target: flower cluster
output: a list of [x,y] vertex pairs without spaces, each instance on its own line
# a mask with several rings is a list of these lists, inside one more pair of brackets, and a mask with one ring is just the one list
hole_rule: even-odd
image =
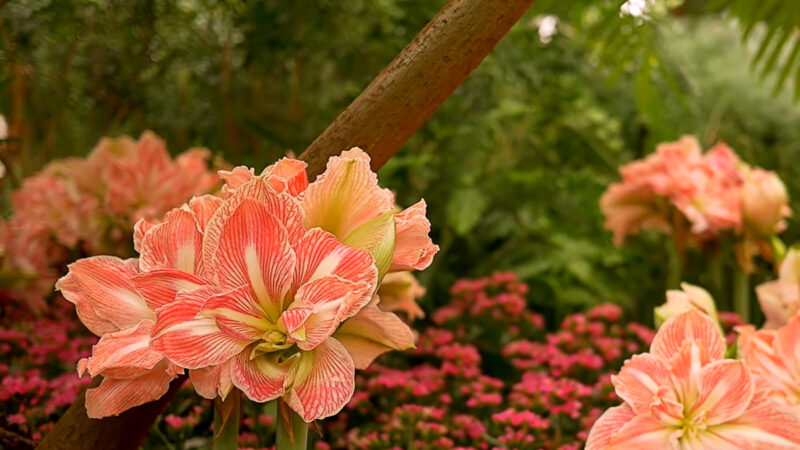
[[[626,358],[645,349],[654,332],[640,324],[621,324],[622,312],[618,306],[604,303],[585,314],[576,314],[565,319],[556,331],[547,333],[541,316],[529,311],[525,297],[527,286],[510,273],[498,273],[481,279],[458,281],[451,290],[452,301],[431,314],[436,325],[421,333],[416,350],[403,356],[388,356],[357,377],[357,392],[346,409],[334,419],[325,422],[321,439],[334,448],[357,448],[380,449],[404,447],[435,448],[518,448],[577,449],[582,445],[594,420],[607,408],[619,402],[609,378]],[[460,320],[452,320],[454,310],[469,316],[474,328],[465,331]]]
[[784,218],[791,214],[786,189],[775,173],[747,165],[724,143],[719,143],[704,154],[695,138],[686,136],[675,142],[660,144],[654,154],[621,167],[622,181],[611,185],[601,198],[600,205],[606,219],[606,227],[612,231],[616,245],[622,245],[626,238],[643,230],[655,230],[671,234],[681,247],[687,242],[700,246],[719,237],[724,232],[742,238],[736,250],[742,268],[750,270],[752,257],[760,253],[768,255],[767,239],[786,228]]
[[46,308],[45,300],[65,263],[74,255],[107,253],[129,255],[130,228],[139,218],[156,219],[193,196],[209,192],[217,186],[220,178],[208,168],[209,150],[191,149],[171,159],[164,142],[153,133],[145,132],[137,142],[127,136],[116,139],[104,138],[87,158],[71,158],[51,162],[39,173],[24,180],[21,187],[10,194],[14,214],[8,221],[0,221],[0,290],[6,295],[25,302],[38,313]]
[[258,403],[280,398],[307,422],[334,415],[350,400],[354,389],[354,370],[366,368],[377,356],[392,349],[412,348],[415,335],[394,313],[381,310],[377,289],[386,272],[425,269],[438,249],[427,236],[430,229],[423,201],[396,214],[393,193],[378,186],[367,154],[356,147],[330,159],[326,172],[309,184],[304,161],[282,159],[258,175],[243,166],[221,174],[226,183],[219,196],[204,195],[168,212],[162,221],[139,220],[134,227],[134,245],[140,257],[126,260],[108,256],[97,256],[76,261],[56,286],[74,304],[81,321],[100,338],[90,357],[79,361],[78,372],[104,376],[101,385],[87,391],[86,404],[90,417],[106,417],[163,396],[172,380],[188,369],[193,386],[202,397],[225,399],[236,388]]
[[91,346],[98,340],[94,337],[84,335],[82,325],[76,320],[70,320],[72,306],[61,298],[54,303],[50,317],[32,317],[29,311],[16,304],[4,305],[0,314],[0,353],[3,357],[0,367],[0,418],[0,427],[37,440],[43,436],[77,396],[80,389],[89,383],[89,379],[80,379],[74,371],[72,361],[89,355]]

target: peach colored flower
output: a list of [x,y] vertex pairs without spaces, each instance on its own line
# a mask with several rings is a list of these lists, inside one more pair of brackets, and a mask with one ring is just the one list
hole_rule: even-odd
[[776,330],[757,330],[751,325],[736,328],[740,335],[738,342],[738,355],[751,369],[757,381],[768,387],[771,396],[787,406],[793,409],[796,415],[800,416],[800,316],[795,316],[789,323]]
[[[369,168],[369,158],[358,149],[330,159],[327,171],[309,186],[304,175],[305,163],[285,158],[256,176],[250,169],[236,168],[221,175],[227,183],[223,190],[226,199],[209,221],[195,254],[202,257],[194,263],[202,279],[197,287],[176,291],[174,300],[159,308],[151,346],[183,368],[210,370],[217,368],[252,400],[262,402],[282,397],[306,422],[336,414],[349,400],[354,388],[354,369],[367,367],[375,357],[388,350],[413,346],[413,332],[394,314],[378,310],[375,294],[379,281],[378,261],[388,268],[399,233],[395,230],[391,194],[377,186],[377,179]],[[165,279],[181,277],[179,271],[162,271]],[[149,231],[146,221],[139,223],[136,235]],[[410,222],[428,221],[415,216]],[[383,211],[387,199],[388,211]]]
[[750,369],[743,361],[724,359],[725,341],[717,325],[710,317],[694,309],[666,321],[656,334],[649,353],[634,356],[625,363],[619,374],[611,378],[617,394],[625,403],[606,411],[591,429],[586,445],[586,449],[637,449],[660,448],[682,449],[775,448],[791,449],[800,446],[800,417],[768,396],[768,391],[756,381]]
[[800,298],[800,251],[790,248],[781,264],[778,279],[764,283],[756,287],[757,296],[762,310],[766,318],[764,328],[775,329],[787,324],[791,318],[797,315]]
[[716,321],[717,319],[717,312],[715,302],[709,293],[703,288],[687,283],[681,283],[681,290],[668,290],[666,295],[667,299],[666,303],[660,306],[655,308],[655,317],[657,326],[669,319],[692,309],[694,309],[709,316]]

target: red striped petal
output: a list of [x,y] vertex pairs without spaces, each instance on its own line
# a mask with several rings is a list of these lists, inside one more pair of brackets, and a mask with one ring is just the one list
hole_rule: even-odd
[[752,399],[755,387],[750,371],[742,361],[732,360],[722,360],[711,363],[702,369],[698,377],[698,389],[699,397],[691,411],[700,414],[704,414],[708,424],[713,425],[720,424],[737,418],[746,410]]
[[132,278],[134,285],[149,307],[154,310],[174,301],[176,294],[180,291],[188,291],[193,290],[208,284],[205,280],[195,275],[175,269],[157,269],[150,272],[138,274]]
[[92,376],[101,375],[119,378],[130,378],[139,376],[153,368],[164,359],[164,355],[150,348],[150,335],[155,322],[148,320],[144,320],[138,324],[118,332],[105,334],[92,349],[92,357],[87,360],[84,369]]
[[233,387],[231,376],[231,372],[235,358],[224,363],[200,369],[190,370],[189,374],[192,384],[199,395],[205,398],[212,399],[218,396],[224,399],[231,391]]
[[266,168],[262,174],[266,179],[268,183],[277,193],[286,192],[291,195],[296,197],[306,189],[308,185],[308,180],[306,170],[307,165],[304,161],[296,159],[284,158],[272,165]]
[[625,362],[618,375],[612,376],[612,382],[615,388],[617,395],[629,404],[632,410],[639,414],[648,414],[651,405],[662,387],[671,386],[670,374],[666,363],[662,358],[645,353],[633,357]]
[[284,395],[284,382],[288,369],[295,363],[296,357],[283,364],[278,363],[278,353],[269,353],[258,357],[252,360],[249,357],[249,352],[245,351],[234,360],[231,372],[233,384],[238,388],[250,399],[257,402],[265,402],[273,400]]
[[156,400],[162,396],[168,391],[170,383],[175,376],[168,373],[165,368],[167,364],[163,362],[142,376],[129,379],[105,378],[98,387],[90,389],[86,392],[86,406],[88,417],[95,419],[117,415],[133,407]]
[[715,361],[723,358],[726,347],[724,339],[716,322],[708,316],[695,310],[690,310],[666,321],[658,331],[651,345],[651,352],[668,360],[680,351],[686,341],[694,341],[705,350],[710,360]]
[[740,417],[721,425],[711,428],[714,432],[727,438],[730,442],[734,442],[745,448],[762,449],[795,449],[800,448],[800,416],[769,398],[762,398],[757,401],[753,401],[746,411]]
[[237,340],[251,342],[259,339],[270,326],[269,322],[266,318],[266,314],[259,304],[249,286],[244,286],[226,293],[215,295],[208,299],[199,313],[201,316],[214,318],[220,330]]
[[188,208],[194,215],[197,224],[202,233],[204,232],[207,224],[210,219],[219,207],[222,205],[223,201],[220,197],[213,195],[202,195],[204,196],[194,197],[188,202]]
[[179,292],[175,301],[157,310],[158,319],[154,328],[151,343],[152,348],[161,352],[174,363],[189,369],[196,369],[223,363],[243,351],[249,342],[234,339],[219,329],[213,317],[196,317],[206,300],[212,296],[213,292],[208,287],[189,292]]
[[293,287],[296,291],[303,285],[321,278],[333,276],[356,283],[367,283],[371,289],[350,306],[344,317],[349,317],[353,315],[370,301],[377,281],[377,269],[374,264],[373,258],[367,252],[342,244],[332,234],[320,229],[313,229],[308,231],[296,247],[297,261],[294,277]]
[[351,308],[358,304],[364,297],[369,295],[369,286],[365,283],[355,283],[335,277],[325,277],[306,284],[300,287],[296,294],[294,302],[290,305],[290,309],[310,310],[311,313],[304,322],[304,336],[300,338],[293,336],[299,341],[297,346],[303,350],[311,350],[333,334]]
[[631,421],[636,416],[633,411],[626,403],[619,406],[610,408],[595,422],[590,431],[587,440],[585,450],[599,450],[607,448],[611,440],[625,424]]
[[237,190],[236,195],[224,203],[208,224],[204,246],[204,256],[209,268],[214,268],[213,274],[222,290],[232,290],[249,284],[261,306],[273,322],[277,320],[283,308],[282,302],[291,287],[291,279],[295,264],[295,256],[289,244],[286,229],[276,218],[265,204],[248,198],[239,199]]
[[334,338],[329,338],[310,352],[303,352],[299,361],[287,378],[290,386],[284,397],[286,403],[302,417],[304,421],[309,422],[336,414],[345,406],[352,396],[354,391],[354,363],[344,346]]
[[141,248],[140,265],[143,271],[147,272],[158,269],[177,269],[189,273],[202,273],[202,245],[203,235],[193,213],[184,209],[177,208],[167,213],[165,220],[147,231],[140,244]]
[[82,259],[69,265],[69,272],[56,283],[56,289],[60,290],[65,298],[76,305],[78,316],[87,328],[97,335],[118,331],[137,324],[144,319],[155,319],[155,315],[144,300],[135,289],[132,279],[138,272],[136,268],[135,260],[124,261],[116,257],[104,256],[96,256]]

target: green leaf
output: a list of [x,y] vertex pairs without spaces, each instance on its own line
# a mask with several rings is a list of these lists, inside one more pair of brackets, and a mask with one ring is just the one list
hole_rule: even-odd
[[463,236],[469,233],[475,226],[483,215],[488,205],[488,201],[483,193],[476,188],[466,188],[455,192],[447,205],[447,216],[448,224],[455,230],[456,234]]

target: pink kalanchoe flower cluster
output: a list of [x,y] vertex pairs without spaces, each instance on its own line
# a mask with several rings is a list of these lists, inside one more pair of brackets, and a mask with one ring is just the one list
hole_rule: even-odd
[[71,306],[61,298],[53,305],[52,314],[46,317],[32,317],[29,311],[17,304],[4,305],[0,313],[0,352],[3,356],[0,366],[0,417],[6,417],[7,425],[0,418],[0,426],[36,440],[40,439],[73,402],[82,388],[91,380],[78,378],[71,362],[88,355],[97,338],[83,335],[83,328],[77,320],[71,320]]
[[[618,374],[612,378],[615,390],[624,403],[606,411],[593,427],[588,437],[586,449],[647,448],[680,448],[703,449],[740,448],[798,448],[800,444],[800,416],[770,396],[781,389],[771,388],[753,372],[752,361],[760,357],[747,351],[760,343],[752,330],[746,330],[743,336],[746,360],[725,359],[726,344],[717,323],[707,315],[693,309],[667,320],[655,336],[649,352],[637,355],[627,361]],[[795,345],[798,335],[789,329],[780,342]],[[767,362],[769,357],[765,352],[759,362]]]
[[172,159],[166,149],[165,143],[153,133],[145,132],[137,142],[127,136],[116,139],[104,138],[87,158],[70,158],[51,162],[39,173],[24,180],[21,187],[10,194],[14,215],[7,221],[0,221],[0,290],[26,303],[40,314],[46,307],[45,299],[52,291],[53,284],[70,254],[88,254],[111,253],[123,256],[129,253],[130,226],[139,218],[156,219],[193,196],[210,192],[219,184],[219,177],[208,168],[209,151],[204,149],[191,149]]
[[56,285],[74,305],[83,323],[101,338],[91,357],[78,362],[78,372],[104,376],[102,385],[87,392],[87,410],[92,418],[113,415],[164,395],[171,380],[188,369],[194,386],[204,398],[227,397],[236,387],[257,403],[281,398],[307,422],[335,414],[348,402],[354,390],[354,370],[366,368],[374,358],[387,351],[413,347],[414,334],[395,314],[379,309],[380,297],[375,295],[382,277],[390,270],[425,269],[438,249],[427,236],[430,226],[424,215],[424,201],[395,215],[393,193],[379,187],[367,154],[356,147],[330,159],[327,170],[309,185],[303,161],[283,159],[256,176],[253,170],[242,167],[221,174],[227,183],[220,196],[204,195],[168,212],[162,221],[139,220],[134,228],[134,244],[140,258],[124,260],[106,256],[87,258],[70,265],[70,271]]
[[785,220],[791,213],[785,188],[775,173],[746,165],[725,143],[719,143],[703,154],[696,138],[685,136],[678,141],[660,144],[654,154],[620,167],[622,181],[611,185],[601,198],[600,205],[606,219],[605,226],[614,233],[614,242],[621,246],[627,237],[645,230],[654,230],[673,235],[681,247],[688,241],[698,245],[717,238],[723,233],[729,233],[741,238],[737,251],[740,263],[746,270],[751,268],[751,257],[769,250],[762,248],[769,237],[785,228]]
[[[441,325],[428,328],[421,334],[415,351],[382,360],[357,377],[358,393],[335,420],[325,422],[324,440],[334,448],[403,448],[407,446],[485,449],[510,448],[576,449],[581,447],[592,424],[603,410],[619,401],[610,382],[610,375],[616,372],[624,359],[644,350],[652,338],[653,331],[639,324],[621,325],[622,311],[618,306],[604,304],[592,309],[585,315],[576,314],[565,319],[557,332],[545,333],[541,316],[535,316],[525,307],[527,286],[509,272],[474,280],[462,280],[453,285],[451,302],[432,313]],[[465,333],[460,321],[448,319],[454,310],[475,314],[473,323],[482,331]],[[414,418],[427,424],[420,429],[414,422],[393,419],[402,411],[428,411],[427,415]],[[508,299],[522,300],[522,314],[511,315]],[[475,300],[479,304],[474,310],[467,300]],[[519,325],[518,331],[510,332],[511,325]],[[530,318],[522,322],[520,315]],[[492,331],[496,327],[506,331]]]

